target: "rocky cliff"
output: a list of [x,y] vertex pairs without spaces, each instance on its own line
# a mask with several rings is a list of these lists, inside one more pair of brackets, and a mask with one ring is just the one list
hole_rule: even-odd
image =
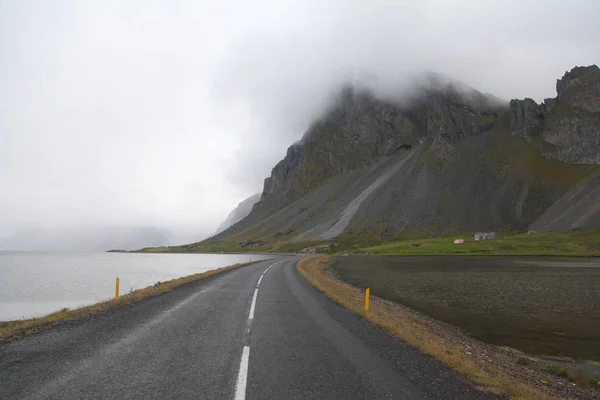
[[[557,97],[538,105],[530,99],[505,102],[434,74],[421,81],[408,93],[399,93],[397,99],[380,99],[368,92],[346,87],[329,113],[310,127],[302,139],[289,148],[285,158],[274,167],[270,177],[266,179],[261,199],[246,218],[224,234],[238,238],[282,238],[289,240],[329,239],[338,235],[371,232],[377,235],[396,235],[413,231],[441,232],[487,230],[525,230],[570,189],[585,182],[597,173],[600,162],[599,120],[600,110],[600,74],[597,66],[575,68],[557,82]],[[588,216],[586,220],[592,222],[600,219]]]
[[382,156],[389,156],[428,140],[432,142],[437,154],[442,158],[452,153],[452,142],[468,136],[479,135],[493,128],[499,117],[505,113],[507,106],[496,99],[482,94],[457,82],[447,81],[437,76],[428,75],[428,80],[411,89],[410,102],[377,99],[371,93],[347,87],[342,90],[335,108],[324,118],[317,122],[307,131],[302,140],[289,148],[284,159],[275,166],[270,177],[265,180],[261,203],[271,209],[278,209],[305,194],[331,176],[372,165]]
[[529,141],[540,138],[540,150],[545,157],[556,159],[565,163],[582,164],[600,164],[600,70],[596,65],[587,67],[575,67],[556,82],[557,98],[547,99],[540,106],[531,99],[510,101],[510,121],[512,133]]

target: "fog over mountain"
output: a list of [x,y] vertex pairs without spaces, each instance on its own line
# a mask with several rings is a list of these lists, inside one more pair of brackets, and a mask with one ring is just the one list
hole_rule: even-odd
[[[426,71],[435,71],[504,100],[531,97],[538,102],[556,95],[552,83],[574,66],[598,63],[600,3],[594,0],[453,2],[439,0],[398,2],[376,1],[223,1],[219,2],[118,0],[47,2],[17,0],[0,2],[0,214],[0,238],[37,232],[72,230],[92,235],[106,226],[147,227],[193,242],[211,233],[243,199],[262,190],[264,181],[290,144],[300,139],[312,122],[326,113],[333,97],[348,81],[368,87],[379,96],[409,96],[413,77]],[[52,235],[56,248],[84,246],[70,236]]]
[[37,251],[103,251],[113,249],[133,250],[149,246],[158,246],[170,243],[170,232],[148,227],[119,228],[115,227],[102,227],[93,229],[32,229],[19,232],[9,237],[0,239],[0,250]]
[[141,248],[155,246],[174,245],[182,243],[198,241],[206,237],[206,233],[198,233],[182,232],[174,233],[166,230],[148,226],[100,226],[91,228],[87,227],[79,228],[60,228],[26,229],[6,237],[0,237],[0,251],[104,251],[117,249],[124,250],[136,250]]
[[215,233],[221,232],[235,224],[247,216],[250,212],[255,203],[259,201],[261,197],[261,192],[253,195],[239,203],[237,207],[229,213],[226,219],[221,223]]

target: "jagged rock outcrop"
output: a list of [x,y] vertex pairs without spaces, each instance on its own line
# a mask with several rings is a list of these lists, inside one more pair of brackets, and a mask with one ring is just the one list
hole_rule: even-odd
[[[427,116],[427,126],[426,137],[433,139],[441,137],[450,141],[454,141],[464,137],[478,135],[491,129],[494,125],[496,118],[500,115],[502,108],[498,105],[489,105],[482,99],[479,104],[470,97],[463,97],[457,92],[451,89],[440,92],[428,93],[428,101],[425,107],[421,106],[424,110]],[[482,97],[481,93],[477,92],[469,95],[470,96]]]
[[510,110],[509,117],[513,135],[523,138],[529,142],[531,142],[532,138],[540,135],[544,128],[546,119],[548,115],[546,103],[539,105],[531,98],[527,98],[523,100],[516,100],[514,99],[510,101]]
[[575,67],[556,82],[557,97],[553,99],[546,99],[540,106],[531,99],[519,100],[512,100],[510,104],[510,125],[513,135],[524,138],[529,141],[539,137],[541,150],[545,157],[573,164],[600,164],[600,69],[594,65],[587,67]]
[[587,112],[594,113],[600,113],[600,68],[595,65],[585,67],[575,67],[570,72],[566,72],[562,79],[557,80],[556,88],[558,95],[558,102],[567,105],[571,108],[579,108]]

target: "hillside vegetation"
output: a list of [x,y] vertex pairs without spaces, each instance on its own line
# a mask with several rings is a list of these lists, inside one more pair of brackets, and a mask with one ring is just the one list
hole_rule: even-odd
[[[590,231],[583,231],[540,233],[532,235],[523,234],[513,235],[502,235],[497,240],[481,241],[475,241],[472,236],[468,237],[460,236],[444,237],[425,239],[401,240],[370,247],[361,248],[359,252],[382,255],[512,255],[559,256],[600,256],[600,229]],[[454,244],[453,239],[460,237],[465,239],[465,244]]]
[[[500,234],[496,240],[484,241],[475,241],[472,234],[456,234],[433,237],[424,237],[425,232],[421,232],[421,236],[383,239],[377,232],[354,234],[345,234],[331,240],[297,242],[277,241],[268,242],[258,241],[247,247],[240,247],[235,240],[223,240],[216,242],[203,242],[180,246],[172,246],[142,249],[143,252],[170,253],[287,253],[310,252],[334,254],[341,253],[384,255],[478,255],[501,256],[556,256],[579,257],[600,257],[600,230],[576,230],[568,232],[558,232],[538,233],[531,235],[519,233]],[[456,238],[465,238],[465,244],[453,244]]]

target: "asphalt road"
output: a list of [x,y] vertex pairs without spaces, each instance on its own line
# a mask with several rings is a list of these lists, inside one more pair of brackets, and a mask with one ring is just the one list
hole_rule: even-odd
[[306,282],[297,272],[294,258],[260,262],[184,286],[170,293],[87,320],[55,327],[38,334],[0,346],[0,399],[321,399],[491,399],[496,397],[477,390],[443,365],[401,341],[391,338],[378,328],[333,302]]

